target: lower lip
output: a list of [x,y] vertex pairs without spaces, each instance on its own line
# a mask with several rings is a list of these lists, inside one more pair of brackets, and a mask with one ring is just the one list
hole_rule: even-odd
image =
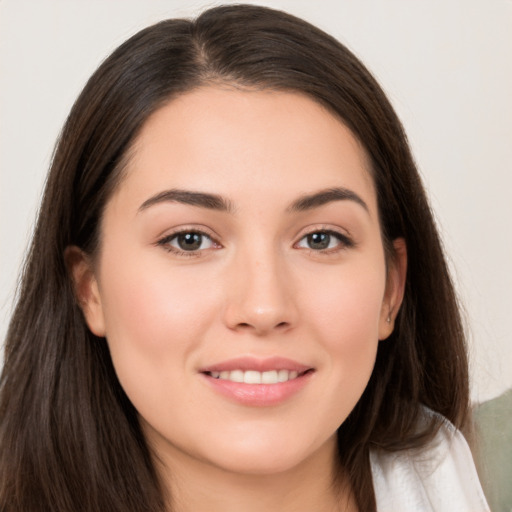
[[285,382],[273,384],[249,384],[214,378],[206,374],[201,374],[212,388],[216,391],[230,399],[244,405],[259,407],[271,406],[281,404],[292,397],[304,388],[311,378],[314,372],[308,370],[308,372],[294,379]]

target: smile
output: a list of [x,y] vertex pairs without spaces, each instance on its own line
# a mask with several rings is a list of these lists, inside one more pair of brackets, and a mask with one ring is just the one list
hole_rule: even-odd
[[288,401],[301,392],[303,388],[307,386],[316,372],[316,368],[286,358],[276,357],[262,359],[251,357],[243,357],[225,361],[206,367],[201,368],[199,372],[207,385],[214,391],[230,401],[246,406],[259,407],[275,406]]
[[236,369],[231,371],[217,371],[207,372],[212,378],[216,379],[225,380],[238,383],[253,384],[276,384],[286,382],[295,379],[306,372],[300,372],[293,370],[289,370],[285,369],[265,371],[247,370]]

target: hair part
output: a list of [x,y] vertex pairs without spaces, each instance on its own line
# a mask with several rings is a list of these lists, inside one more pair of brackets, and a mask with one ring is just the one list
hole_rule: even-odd
[[135,139],[150,115],[175,97],[201,86],[216,85],[301,92],[324,106],[350,128],[367,152],[376,189],[384,247],[392,258],[392,240],[403,236],[408,248],[408,274],[404,299],[392,337],[380,342],[374,371],[362,398],[338,431],[340,468],[349,476],[360,510],[376,510],[369,458],[370,450],[397,450],[421,446],[433,437],[440,422],[438,417],[419,430],[418,423],[425,405],[461,428],[468,414],[468,378],[464,335],[457,302],[434,221],[401,124],[379,85],[356,57],[331,36],[293,16],[269,8],[236,5],[212,8],[193,20],[166,20],[139,32],[113,52],[90,79],[72,109],[56,147],[34,235],[23,272],[20,291],[7,336],[0,394],[0,508],[5,512],[56,510],[63,512],[108,510],[114,512],[164,511],[166,497],[140,427],[137,413],[117,380],[105,339],[94,336],[87,328],[66,267],[64,252],[71,244],[92,255],[101,247],[100,228],[104,207],[121,180]]

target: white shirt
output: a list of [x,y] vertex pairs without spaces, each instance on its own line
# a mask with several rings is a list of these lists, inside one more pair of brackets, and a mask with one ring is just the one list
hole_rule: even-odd
[[377,507],[377,512],[486,512],[490,511],[483,493],[469,448],[462,434],[445,420],[443,425],[432,442],[424,448],[391,453],[387,452],[373,452],[370,456]]

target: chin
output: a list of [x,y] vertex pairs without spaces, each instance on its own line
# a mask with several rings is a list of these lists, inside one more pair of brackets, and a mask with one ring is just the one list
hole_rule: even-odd
[[336,448],[336,439],[335,435],[324,441],[316,440],[316,442],[300,438],[294,431],[287,436],[269,437],[258,436],[239,438],[234,443],[232,439],[224,445],[223,449],[217,450],[208,457],[213,464],[233,473],[251,475],[273,475],[290,471],[310,462],[314,457],[325,457],[331,460]]
[[242,475],[262,476],[269,475],[275,475],[281,473],[285,473],[294,469],[301,465],[304,461],[305,457],[301,457],[299,453],[288,454],[280,452],[279,454],[274,453],[251,453],[237,454],[233,457],[217,457],[214,463],[220,468],[231,473]]

